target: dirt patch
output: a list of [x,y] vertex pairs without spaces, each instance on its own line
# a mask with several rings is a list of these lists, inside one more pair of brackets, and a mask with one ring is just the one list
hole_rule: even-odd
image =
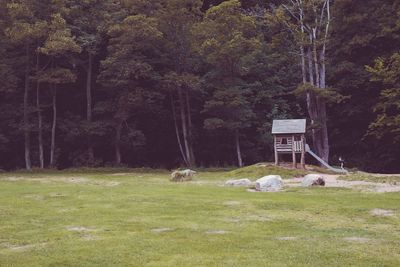
[[23,197],[28,199],[39,200],[44,200],[44,196],[40,195],[30,194],[26,195],[23,196]]
[[83,232],[94,231],[95,229],[82,226],[70,226],[66,228],[68,231]]
[[155,228],[150,230],[153,232],[156,233],[168,232],[176,230],[172,228]]
[[278,240],[285,241],[293,241],[299,239],[296,237],[286,236],[288,237],[279,237],[275,238]]
[[46,244],[47,243],[31,244],[21,245],[11,244],[5,243],[7,244],[1,244],[5,247],[12,251],[14,251],[18,252],[18,251],[22,252],[24,251],[33,249],[45,246]]
[[244,222],[267,222],[272,221],[272,219],[268,217],[259,215],[249,215],[251,216],[243,217],[227,217],[223,219],[224,221],[229,222],[235,223]]
[[49,196],[53,198],[58,198],[67,197],[67,195],[62,193],[58,193],[54,192],[55,193],[50,193]]
[[394,211],[392,210],[388,210],[376,208],[376,209],[371,210],[370,214],[374,216],[385,217],[389,217],[394,216]]
[[[387,183],[382,183],[362,181],[354,181],[340,180],[341,175],[335,175],[321,174],[325,181],[325,187],[345,188],[365,191],[372,192],[382,193],[393,192],[400,192],[400,185],[394,185]],[[291,187],[297,187],[301,186],[302,178],[295,178],[291,179],[285,179],[284,182],[286,186]]]
[[75,208],[61,208],[63,209],[59,209],[58,212],[61,213],[65,213],[72,212],[78,210]]
[[9,177],[0,178],[0,180],[11,181],[15,182],[16,181],[26,180],[24,179],[26,178],[22,177],[11,176]]
[[236,223],[238,223],[242,221],[238,218],[228,217],[223,219],[225,220],[223,221],[227,222]]
[[84,234],[81,238],[82,240],[87,241],[92,241],[100,239],[96,236],[89,234]]
[[371,239],[362,237],[348,237],[344,238],[345,241],[359,243],[367,243],[371,242]]
[[263,222],[272,221],[272,219],[268,217],[259,215],[253,215],[249,216],[245,219],[249,221],[254,221]]
[[243,204],[241,202],[237,201],[227,201],[223,203],[224,205],[229,206],[237,206]]
[[214,234],[221,235],[229,233],[230,232],[228,232],[224,230],[210,230],[205,232],[207,233],[205,234]]

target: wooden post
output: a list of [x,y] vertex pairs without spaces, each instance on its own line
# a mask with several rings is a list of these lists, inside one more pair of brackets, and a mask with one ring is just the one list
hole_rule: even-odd
[[306,143],[305,137],[303,134],[301,137],[302,142],[301,153],[301,166],[304,170],[305,168],[305,141]]
[[277,148],[276,145],[277,139],[275,135],[274,136],[274,145],[275,161],[275,165],[279,166],[277,165],[279,165],[279,161]]
[[297,168],[296,154],[295,151],[295,135],[292,135],[292,154],[293,164],[293,168]]

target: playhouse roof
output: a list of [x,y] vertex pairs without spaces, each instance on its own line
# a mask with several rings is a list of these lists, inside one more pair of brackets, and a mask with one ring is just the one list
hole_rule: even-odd
[[293,119],[289,120],[274,120],[273,123],[272,130],[272,134],[301,134],[306,132],[306,119]]

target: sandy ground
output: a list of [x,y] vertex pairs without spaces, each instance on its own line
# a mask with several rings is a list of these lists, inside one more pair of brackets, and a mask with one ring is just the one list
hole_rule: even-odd
[[[400,192],[400,185],[394,185],[387,183],[382,183],[362,181],[354,181],[340,180],[341,175],[336,175],[320,174],[325,180],[326,184],[324,186],[329,187],[348,188],[361,190],[366,191],[382,193],[393,192]],[[295,178],[291,179],[285,179],[284,182],[286,186],[292,187],[296,187],[301,186],[302,178]],[[379,175],[382,176],[384,175]]]

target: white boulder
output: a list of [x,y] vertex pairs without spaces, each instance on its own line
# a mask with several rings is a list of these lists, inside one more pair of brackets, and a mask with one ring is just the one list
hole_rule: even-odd
[[305,176],[304,177],[302,181],[302,185],[303,187],[320,186],[324,186],[325,184],[325,180],[323,176],[319,174],[309,174]]
[[255,182],[255,186],[257,191],[265,192],[269,192],[278,191],[282,189],[284,185],[282,178],[278,175],[268,175],[270,176],[266,176],[259,179]]
[[230,186],[245,186],[243,187],[251,186],[252,184],[251,180],[250,180],[246,178],[244,179],[232,179],[225,182],[225,185]]

